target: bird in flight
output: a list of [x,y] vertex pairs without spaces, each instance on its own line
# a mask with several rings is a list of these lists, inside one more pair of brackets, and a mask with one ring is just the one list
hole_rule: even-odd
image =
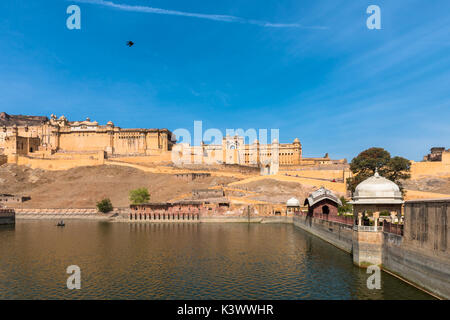
[[127,46],[132,47],[134,44],[134,42],[130,41],[128,41],[127,44]]

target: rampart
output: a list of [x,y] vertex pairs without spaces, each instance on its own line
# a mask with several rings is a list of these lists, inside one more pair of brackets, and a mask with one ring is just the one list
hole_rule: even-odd
[[447,156],[447,153],[444,153],[442,161],[436,162],[413,162],[411,166],[411,178],[414,179],[420,178],[422,176],[435,176],[450,177],[450,156]]
[[88,166],[103,165],[105,162],[105,154],[102,150],[98,152],[77,153],[71,154],[70,153],[64,154],[55,154],[47,158],[40,157],[22,156],[17,155],[13,156],[8,156],[8,163],[14,163],[18,165],[28,166],[34,169],[53,170],[66,170],[82,166]]

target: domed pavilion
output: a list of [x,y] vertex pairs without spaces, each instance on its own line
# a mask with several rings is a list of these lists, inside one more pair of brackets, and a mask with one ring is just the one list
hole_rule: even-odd
[[368,214],[371,213],[375,221],[375,226],[378,225],[379,212],[388,211],[392,215],[401,216],[402,205],[404,203],[401,191],[397,184],[379,175],[378,171],[376,170],[375,174],[362,182],[357,186],[353,195],[353,200],[350,202],[353,206],[354,215],[358,215],[358,225],[361,225],[362,218]]
[[288,214],[292,214],[300,211],[300,202],[297,198],[293,197],[288,200],[287,200],[286,204],[287,208],[287,212]]

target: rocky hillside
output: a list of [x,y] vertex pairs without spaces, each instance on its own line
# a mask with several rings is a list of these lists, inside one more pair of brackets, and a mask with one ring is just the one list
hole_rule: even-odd
[[133,168],[107,165],[103,166],[81,167],[65,171],[46,171],[8,164],[0,166],[0,193],[6,193],[31,196],[31,200],[24,203],[20,207],[29,208],[81,208],[94,207],[97,201],[105,197],[109,197],[115,207],[124,207],[129,205],[128,196],[130,190],[142,187],[147,187],[151,194],[151,202],[166,201],[190,192],[194,189],[211,187],[226,184],[237,180],[230,177],[211,177],[200,180],[190,181],[182,181],[172,175],[164,174],[147,173]]
[[424,177],[417,179],[411,179],[403,181],[402,183],[405,189],[419,191],[430,192],[444,194],[449,194],[450,198],[450,177]]

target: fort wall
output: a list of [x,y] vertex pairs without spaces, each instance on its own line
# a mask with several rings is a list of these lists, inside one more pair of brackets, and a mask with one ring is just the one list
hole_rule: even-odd
[[119,156],[109,157],[117,161],[118,161],[135,164],[143,164],[166,163],[171,163],[172,157],[172,153],[169,151],[161,151],[159,152],[155,152],[154,154],[145,156]]
[[342,169],[320,170],[309,169],[303,170],[284,170],[283,167],[280,171],[281,174],[286,174],[294,176],[318,179],[332,180],[334,179],[337,181],[342,181],[347,178],[351,176],[351,171]]
[[59,141],[59,149],[66,151],[92,151],[105,150],[106,146],[110,146],[110,139],[108,133],[88,132],[78,132],[76,133],[64,133],[60,134]]
[[[430,176],[434,175],[437,176],[450,177],[450,153],[444,153],[442,156],[443,161],[435,162],[412,162],[411,169],[411,179],[417,179],[423,176]],[[448,158],[447,155],[448,154]]]
[[105,159],[104,152],[92,152],[94,153],[80,154],[73,154],[59,155],[49,158],[37,158],[26,156],[8,156],[8,162],[30,167],[34,169],[51,170],[68,170],[76,167],[85,166],[91,166],[102,165],[105,163]]

